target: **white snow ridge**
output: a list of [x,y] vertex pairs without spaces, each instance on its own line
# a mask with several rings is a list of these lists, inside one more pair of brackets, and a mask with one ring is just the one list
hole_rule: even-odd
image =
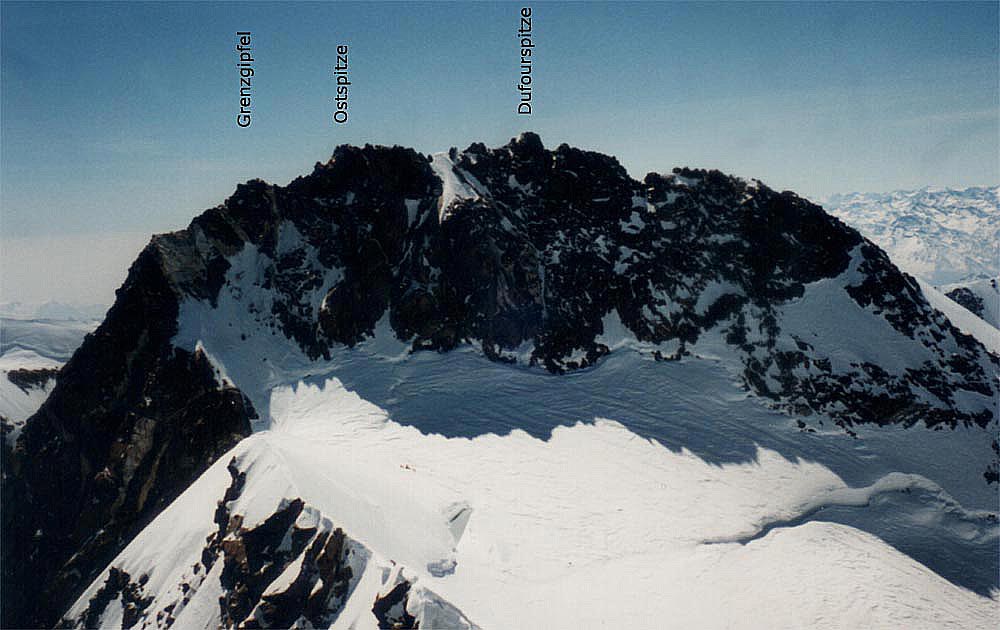
[[437,153],[432,155],[431,166],[435,173],[441,180],[443,184],[443,192],[439,202],[439,220],[443,221],[447,218],[450,206],[456,201],[480,198],[485,195],[479,191],[484,189],[475,179],[473,175],[457,167],[447,153]]
[[[244,527],[263,521],[284,498],[299,497],[371,553],[350,598],[363,605],[388,583],[388,571],[397,563],[415,586],[459,609],[464,617],[485,628],[558,627],[713,627],[755,626],[766,612],[769,627],[985,627],[997,611],[997,603],[954,585],[870,534],[836,523],[816,522],[776,529],[746,544],[737,542],[773,520],[788,520],[816,507],[817,500],[863,504],[877,491],[851,492],[830,469],[815,463],[789,460],[762,448],[751,463],[718,466],[684,450],[676,452],[636,435],[611,419],[557,428],[546,441],[518,432],[465,439],[426,434],[390,420],[385,413],[332,378],[321,384],[278,388],[272,395],[273,428],[245,441],[224,457],[149,527],[111,564],[135,575],[148,574],[154,613],[176,602],[171,586],[183,582],[214,527],[212,514],[229,481],[225,465],[233,456],[247,473],[247,486],[229,511],[244,513]],[[219,589],[209,578],[186,606],[200,626],[206,618],[217,622]],[[369,607],[356,606],[344,611],[331,628],[376,627]],[[69,613],[79,616],[101,583],[96,581]],[[457,533],[450,516],[457,504],[468,521]],[[893,491],[911,487],[913,480],[895,480]]]
[[[597,368],[562,377],[483,361],[473,349],[410,355],[383,321],[371,338],[353,349],[339,348],[329,360],[309,361],[292,341],[255,328],[224,292],[216,308],[194,300],[183,304],[177,345],[193,350],[197,346],[266,413],[257,432],[224,456],[108,565],[144,581],[150,597],[143,628],[169,618],[174,627],[218,627],[225,561],[197,569],[218,528],[218,504],[251,531],[299,499],[304,505],[292,531],[344,532],[345,565],[352,570],[338,601],[331,594],[322,628],[389,628],[384,619],[413,620],[422,628],[979,628],[991,626],[1000,612],[998,599],[957,585],[875,535],[881,506],[895,504],[894,530],[925,530],[943,544],[959,538],[994,550],[999,530],[987,513],[993,493],[964,485],[979,469],[959,464],[946,475],[930,454],[943,447],[977,449],[975,436],[912,433],[898,427],[858,427],[858,443],[837,431],[792,448],[786,436],[792,421],[753,402],[711,358],[672,363],[653,362],[612,312],[606,320],[604,341],[616,351]],[[271,580],[264,599],[290,591],[306,560],[302,555]],[[82,621],[109,574],[106,570],[65,616]],[[113,600],[98,625],[117,626],[126,604]],[[646,416],[664,427],[663,440],[637,434]],[[239,497],[223,501],[236,470],[246,475]],[[243,351],[238,335],[247,333],[255,354]],[[826,510],[841,510],[840,517],[817,518]],[[292,627],[316,627],[302,616]],[[236,276],[252,266],[249,261],[230,272]],[[231,527],[222,547],[237,540]],[[471,427],[465,433],[434,428]]]

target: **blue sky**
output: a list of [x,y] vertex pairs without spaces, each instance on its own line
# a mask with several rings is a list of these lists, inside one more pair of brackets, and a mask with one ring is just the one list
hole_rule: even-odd
[[[480,140],[497,146],[526,128],[538,131],[549,147],[563,142],[616,155],[635,177],[684,165],[717,168],[816,198],[843,191],[993,184],[998,182],[998,4],[678,4],[534,4],[536,110],[530,118],[515,115],[518,48],[515,36],[520,4],[234,4],[24,4],[2,3],[2,161],[0,237],[7,240],[119,232],[141,234],[183,227],[195,214],[222,201],[239,182],[257,176],[282,185],[328,157],[340,143],[403,144],[428,153]],[[252,30],[255,54],[254,121],[249,130],[235,127],[238,91],[234,32]],[[350,46],[350,123],[332,124],[336,44]]]

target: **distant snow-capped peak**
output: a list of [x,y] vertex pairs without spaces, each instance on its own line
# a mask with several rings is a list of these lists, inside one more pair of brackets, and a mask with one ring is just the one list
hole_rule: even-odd
[[833,195],[822,202],[826,209],[860,231],[886,251],[897,265],[906,271],[936,285],[958,282],[972,278],[991,277],[1000,274],[997,244],[1000,240],[1000,211],[998,207],[999,186],[958,189],[927,187],[916,190],[881,193],[846,193]]

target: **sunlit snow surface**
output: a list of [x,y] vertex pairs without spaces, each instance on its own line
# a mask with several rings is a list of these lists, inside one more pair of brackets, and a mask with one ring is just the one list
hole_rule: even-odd
[[[910,627],[934,626],[977,627],[997,613],[997,603],[954,585],[869,534],[844,525],[815,522],[773,530],[760,539],[740,544],[770,521],[791,519],[825,502],[861,504],[878,489],[852,491],[824,465],[787,459],[769,449],[758,449],[753,461],[719,465],[685,450],[675,451],[636,435],[617,422],[603,419],[555,429],[546,441],[517,430],[505,436],[487,434],[470,439],[428,434],[388,419],[386,412],[332,380],[276,389],[272,396],[273,427],[239,444],[132,543],[113,564],[133,574],[150,573],[147,592],[164,593],[196,561],[212,525],[212,512],[230,479],[223,466],[233,454],[249,475],[246,489],[231,511],[247,513],[246,524],[261,522],[284,497],[300,496],[356,539],[410,569],[418,584],[447,599],[483,628],[663,627],[664,619],[680,627],[757,627],[765,617],[769,627]],[[892,492],[911,487],[932,510],[957,509],[931,484],[921,478],[890,478],[881,482]],[[218,591],[212,585],[181,612],[200,620],[217,614]],[[470,508],[468,524],[457,535],[447,523],[457,504]],[[436,578],[428,567],[453,565],[455,572]],[[81,610],[91,592],[75,606]],[[968,535],[979,528],[969,522]]]
[[940,291],[926,282],[918,280],[922,290],[928,301],[933,307],[946,314],[951,322],[962,331],[974,337],[982,343],[987,349],[996,354],[1000,354],[1000,331],[994,326],[957,303]]
[[[943,294],[950,293],[953,289],[963,288],[969,291],[982,301],[982,311],[980,318],[992,326],[1000,329],[1000,289],[998,285],[1000,277],[984,278],[969,282],[960,283],[938,287],[939,291]],[[1000,258],[1000,240],[997,246],[998,252],[998,258]]]
[[[111,565],[151,577],[145,592],[157,594],[149,618],[175,597],[169,592],[197,559],[214,524],[211,517],[230,480],[225,466],[233,455],[247,472],[247,487],[230,512],[246,514],[246,527],[264,520],[283,499],[300,498],[375,554],[335,627],[373,627],[370,605],[383,583],[374,568],[401,564],[417,586],[450,602],[482,628],[839,627],[989,627],[998,616],[996,491],[982,480],[982,464],[991,458],[983,430],[859,426],[854,439],[829,422],[816,433],[799,432],[794,419],[768,410],[738,386],[723,346],[706,335],[683,362],[655,362],[647,349],[624,332],[614,312],[605,317],[605,341],[614,351],[594,368],[556,377],[534,368],[491,363],[469,347],[445,354],[408,352],[382,319],[369,340],[353,349],[338,348],[329,361],[311,361],[291,342],[252,313],[269,313],[267,294],[254,293],[250,247],[235,261],[233,273],[249,274],[237,295],[223,290],[216,307],[192,300],[182,305],[176,346],[206,351],[224,379],[241,387],[261,414],[256,433],[225,456],[122,552]],[[218,614],[218,585],[197,592],[177,621],[212,625]],[[801,301],[784,309],[787,322],[837,306],[838,294],[813,285]],[[100,585],[99,579],[73,608],[79,612]],[[464,528],[448,522],[460,510],[469,516]]]

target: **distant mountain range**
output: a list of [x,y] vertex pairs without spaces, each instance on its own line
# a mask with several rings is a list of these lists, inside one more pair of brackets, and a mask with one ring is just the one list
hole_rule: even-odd
[[928,187],[917,190],[882,193],[848,193],[833,195],[822,202],[827,211],[845,221],[881,247],[900,268],[934,285],[940,285],[1000,276],[1000,258],[997,253],[1000,240],[1000,212],[998,208],[998,186],[957,189]]
[[99,321],[103,319],[110,305],[104,304],[85,304],[48,301],[42,303],[14,301],[0,303],[0,317],[19,320],[47,320],[70,321]]

